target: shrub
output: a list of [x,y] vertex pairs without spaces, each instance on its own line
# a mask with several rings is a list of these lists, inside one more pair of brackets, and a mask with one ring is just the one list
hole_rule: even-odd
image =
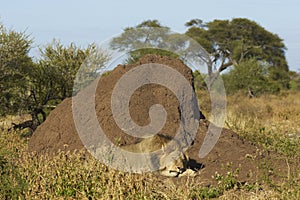
[[271,80],[269,72],[270,72],[268,66],[261,62],[255,59],[251,59],[251,60],[243,62],[237,66],[235,66],[229,73],[222,75],[225,83],[225,87],[228,94],[237,93],[235,92],[241,91],[247,94],[250,89],[255,95],[260,95],[266,93],[275,93],[280,91],[280,85],[276,82]]

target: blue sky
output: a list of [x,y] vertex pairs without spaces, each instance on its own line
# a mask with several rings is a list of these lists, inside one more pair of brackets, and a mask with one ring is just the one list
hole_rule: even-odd
[[249,1],[235,0],[213,0],[215,1],[188,0],[184,1],[156,0],[147,1],[135,0],[118,1],[114,0],[100,1],[102,0],[88,0],[84,1],[74,0],[56,0],[48,1],[28,0],[24,1],[10,0],[0,0],[0,21],[8,28],[12,28],[19,31],[25,31],[33,37],[35,42],[35,47],[49,43],[55,38],[66,44],[74,42],[78,45],[84,46],[93,42],[100,42],[121,33],[123,28],[130,26],[134,26],[145,20],[152,19],[157,19],[164,25],[168,26],[174,31],[182,33],[186,31],[185,23],[191,19],[198,18],[207,22],[216,19],[230,19],[240,17],[244,17],[253,20],[270,31],[277,34],[283,39],[288,49],[286,56],[291,70],[300,71],[300,56],[298,52],[300,51],[300,0],[253,0]]

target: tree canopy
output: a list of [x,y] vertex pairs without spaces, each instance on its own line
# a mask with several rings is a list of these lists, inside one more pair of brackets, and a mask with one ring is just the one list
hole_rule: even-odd
[[75,78],[79,68],[84,64],[85,71],[81,71],[82,74],[96,75],[99,68],[103,67],[105,63],[109,60],[109,56],[105,53],[97,48],[96,44],[90,44],[86,49],[78,47],[73,43],[66,47],[59,42],[54,40],[52,43],[40,49],[41,54],[41,58],[34,62],[29,55],[29,50],[33,41],[23,32],[17,32],[12,30],[8,31],[1,24],[0,29],[0,115],[15,114],[29,114],[31,119],[20,124],[15,124],[13,128],[24,128],[28,127],[33,130],[46,119],[47,111],[56,105],[64,99],[73,95],[73,86]]
[[246,60],[249,60],[253,58],[257,58],[257,60],[265,62],[272,67],[280,77],[273,77],[276,79],[285,78],[285,74],[289,71],[285,55],[286,48],[282,39],[277,35],[268,31],[257,23],[248,19],[242,18],[237,18],[230,20],[216,20],[205,23],[201,20],[197,19],[192,20],[186,23],[189,28],[186,33],[188,35],[200,43],[210,54],[213,69],[208,70],[210,74],[215,69],[218,74],[231,66],[237,66]]
[[251,58],[251,59],[243,61],[236,67],[229,71],[229,73],[223,74],[222,77],[223,77],[227,94],[235,93],[240,91],[245,94],[249,94],[252,96],[257,96],[266,93],[277,93],[280,89],[279,84],[271,79],[269,71],[270,66],[265,63],[261,62],[257,62],[257,58]]
[[[232,66],[236,67],[243,62],[255,58],[260,62],[264,62],[270,66],[270,76],[276,81],[280,81],[283,88],[288,88],[289,79],[288,73],[288,67],[285,55],[286,48],[281,38],[277,35],[268,31],[257,23],[248,19],[242,18],[238,18],[230,20],[215,20],[206,23],[199,19],[193,19],[185,24],[188,28],[185,34],[172,33],[169,27],[163,26],[156,20],[151,20],[145,21],[134,27],[129,27],[125,29],[121,36],[114,38],[111,43],[111,48],[121,50],[129,50],[130,56],[127,62],[134,62],[144,55],[150,53],[175,57],[179,57],[184,60],[186,55],[195,60],[201,60],[207,63],[209,82],[213,83],[215,79],[223,71]],[[209,54],[208,59],[199,49],[195,49],[192,41],[198,42]]]
[[31,58],[28,54],[31,47],[32,41],[29,36],[22,32],[17,32],[12,30],[8,30],[0,23],[0,108],[1,106],[0,113],[1,115],[8,114],[12,114],[18,111],[22,112],[22,109],[26,103],[27,99],[26,97],[28,92],[29,75],[33,67],[33,63]]
[[162,25],[156,20],[148,20],[141,23],[134,27],[125,28],[123,33],[118,37],[113,38],[110,44],[113,49],[117,49],[120,51],[129,51],[129,57],[126,61],[126,63],[134,63],[140,58],[147,54],[155,54],[173,57],[177,59],[178,55],[166,50],[167,46],[166,40],[167,41],[171,33],[170,28]]

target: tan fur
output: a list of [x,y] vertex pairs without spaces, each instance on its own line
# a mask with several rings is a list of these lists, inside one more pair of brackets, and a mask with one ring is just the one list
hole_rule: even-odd
[[187,168],[187,164],[189,159],[187,155],[183,152],[180,152],[179,158],[178,155],[178,151],[175,151],[168,153],[164,151],[164,147],[172,140],[172,138],[162,135],[158,134],[154,136],[146,139],[145,139],[138,143],[137,144],[127,145],[122,146],[123,149],[136,153],[140,153],[153,152],[161,149],[166,153],[162,155],[160,159],[160,163],[159,172],[161,175],[168,176],[172,176],[176,177],[183,173]]

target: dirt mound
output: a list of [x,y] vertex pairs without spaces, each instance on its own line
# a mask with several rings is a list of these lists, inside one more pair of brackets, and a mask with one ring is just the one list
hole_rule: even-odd
[[[111,97],[113,89],[116,83],[121,77],[125,73],[133,68],[142,64],[151,63],[157,63],[169,66],[181,73],[193,87],[193,77],[191,69],[184,65],[181,61],[164,57],[149,55],[140,59],[138,63],[130,65],[119,65],[111,72],[100,79],[95,96],[95,107],[98,120],[107,137],[114,143],[118,145],[132,144],[141,140],[131,136],[123,132],[117,125],[113,117],[111,109]],[[68,150],[81,149],[83,146],[78,136],[76,131],[72,113],[72,99],[68,98],[58,105],[50,114],[45,122],[37,128],[29,142],[29,150],[39,153],[47,152],[50,153],[55,153],[58,149],[63,150]],[[168,114],[165,126],[163,128],[159,133],[162,134],[168,133],[169,136],[174,136],[179,126],[180,114],[178,101],[174,94],[168,89],[162,86],[155,84],[147,84],[137,89],[133,94],[130,100],[130,104],[129,108],[132,119],[140,126],[146,125],[150,123],[149,108],[155,104],[162,104]],[[82,91],[83,94],[88,88]]]
[[[187,151],[191,159],[191,164],[195,168],[201,168],[200,173],[201,181],[205,181],[205,179],[211,179],[211,177],[216,171],[220,172],[225,171],[228,164],[234,169],[239,167],[241,180],[248,180],[256,176],[257,167],[259,160],[263,156],[259,154],[258,148],[249,142],[243,140],[235,133],[227,129],[223,129],[221,136],[213,150],[205,158],[200,159],[198,155],[209,125],[209,121],[202,119],[200,122],[198,131],[193,146]],[[95,99],[96,104],[95,109],[98,120],[107,137],[113,142],[118,145],[131,144],[138,142],[140,139],[127,135],[118,127],[113,118],[110,104],[112,91],[117,81],[124,74],[131,69],[139,65],[147,63],[159,63],[171,67],[181,73],[188,81],[193,86],[193,78],[192,71],[179,60],[153,55],[149,55],[140,59],[138,63],[130,65],[119,65],[112,71],[101,79],[96,91]],[[82,149],[83,145],[77,133],[73,119],[72,110],[72,99],[66,99],[51,112],[47,119],[34,133],[29,142],[29,150],[39,153],[54,153],[59,150],[69,150]],[[166,123],[160,133],[163,134],[168,133],[171,137],[176,133],[179,127],[180,113],[178,100],[174,94],[168,89],[162,86],[153,84],[147,84],[135,91],[130,100],[130,114],[134,121],[141,126],[146,125],[150,122],[149,113],[149,109],[152,105],[157,104],[163,105],[168,114]]]

